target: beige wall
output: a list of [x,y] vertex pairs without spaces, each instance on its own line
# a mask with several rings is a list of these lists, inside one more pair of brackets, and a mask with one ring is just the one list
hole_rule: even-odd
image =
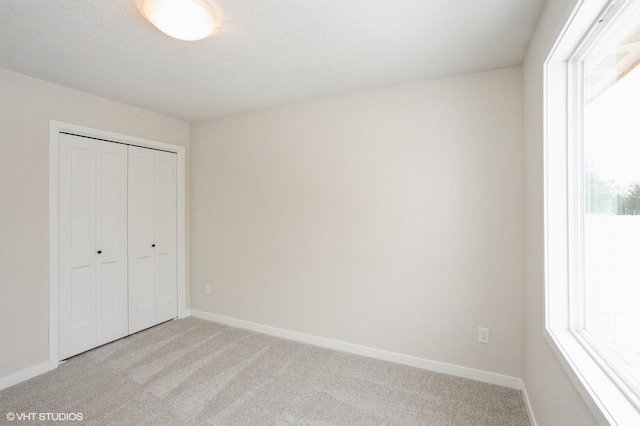
[[584,426],[596,424],[595,420],[560,364],[543,335],[544,323],[544,237],[543,147],[543,65],[571,10],[577,0],[558,0],[548,2],[531,43],[523,66],[524,128],[525,252],[525,314],[524,379],[538,424],[546,426]]
[[[191,126],[192,230],[192,308],[257,323],[434,360],[521,377],[523,337],[522,260],[522,181],[521,68],[512,68],[306,102],[198,122]],[[477,344],[477,326],[491,327],[491,345]],[[212,296],[204,296],[204,285],[212,285]]]
[[48,360],[49,285],[48,242],[48,187],[49,123],[51,119],[189,147],[189,124],[185,122],[63,87],[0,69],[0,379]]

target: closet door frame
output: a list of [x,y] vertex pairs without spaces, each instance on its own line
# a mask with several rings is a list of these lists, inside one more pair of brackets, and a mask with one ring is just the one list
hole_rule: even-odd
[[50,120],[49,125],[49,370],[55,369],[59,365],[58,350],[58,302],[59,276],[58,265],[59,259],[58,246],[59,242],[58,191],[59,155],[59,138],[61,133],[65,133],[104,141],[136,146],[170,152],[177,154],[177,267],[178,289],[178,318],[183,318],[189,315],[186,306],[186,179],[185,147],[111,132],[58,121]]

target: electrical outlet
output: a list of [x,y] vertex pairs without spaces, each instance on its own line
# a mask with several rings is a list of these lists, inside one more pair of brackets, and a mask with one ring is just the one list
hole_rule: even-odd
[[490,339],[489,336],[489,328],[482,327],[478,327],[478,342],[485,344],[489,344]]
[[210,296],[211,294],[211,285],[205,285],[205,295]]

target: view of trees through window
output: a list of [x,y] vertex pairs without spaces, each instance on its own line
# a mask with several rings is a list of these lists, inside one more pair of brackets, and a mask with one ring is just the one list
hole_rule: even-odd
[[587,213],[592,214],[638,215],[640,215],[640,182],[631,183],[627,188],[620,188],[616,181],[612,180],[602,180],[598,175],[591,171],[586,176],[586,205]]
[[583,79],[582,136],[584,207],[582,244],[583,266],[584,314],[586,331],[594,338],[607,359],[636,389],[640,391],[640,65],[640,1],[636,1],[588,54],[582,63]]

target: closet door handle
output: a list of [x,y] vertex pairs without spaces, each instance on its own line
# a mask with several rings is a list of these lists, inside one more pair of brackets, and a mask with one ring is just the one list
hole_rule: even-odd
[[155,247],[156,247],[156,244],[153,244],[150,246]]
[[101,254],[102,252],[103,251],[99,250],[98,249],[97,254]]

